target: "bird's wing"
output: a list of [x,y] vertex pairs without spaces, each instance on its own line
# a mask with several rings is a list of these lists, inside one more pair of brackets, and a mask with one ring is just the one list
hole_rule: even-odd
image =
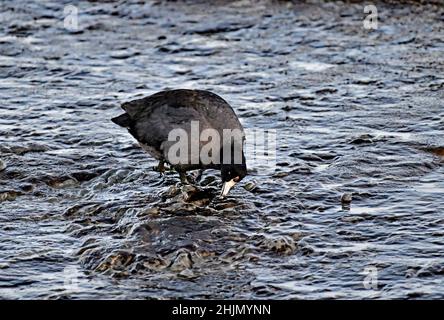
[[184,129],[190,136],[191,132],[191,121],[199,120],[199,131],[201,132],[208,128],[216,129],[222,137],[223,129],[239,129],[243,134],[243,128],[233,110],[227,102],[217,95],[208,91],[200,90],[179,89],[159,92],[145,98],[132,101],[123,104],[122,107],[127,113],[131,119],[131,125],[129,131],[139,142],[159,150],[164,142],[168,141],[168,136],[173,129]]

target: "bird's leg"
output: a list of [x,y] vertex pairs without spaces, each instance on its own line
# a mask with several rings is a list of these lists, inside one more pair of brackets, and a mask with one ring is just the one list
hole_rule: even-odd
[[165,171],[165,165],[164,160],[160,160],[158,166],[158,170],[162,175]]
[[160,161],[159,159],[159,163],[158,166],[153,167],[153,170],[159,172],[162,177],[166,169],[165,168],[165,162],[162,158]]

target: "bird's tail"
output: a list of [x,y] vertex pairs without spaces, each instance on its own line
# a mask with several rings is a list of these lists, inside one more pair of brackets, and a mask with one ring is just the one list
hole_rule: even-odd
[[111,119],[114,123],[122,127],[129,128],[131,125],[131,121],[132,123],[130,116],[126,113],[123,114]]

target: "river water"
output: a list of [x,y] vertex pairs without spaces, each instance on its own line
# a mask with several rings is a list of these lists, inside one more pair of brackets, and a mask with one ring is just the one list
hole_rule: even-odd
[[[261,1],[216,1],[210,6],[204,1],[28,1],[1,1],[0,22],[0,297],[16,299],[108,298],[117,299],[226,298],[308,298],[444,298],[444,93],[444,7],[440,6],[378,4],[378,29],[369,31],[362,26],[365,15],[362,3]],[[278,133],[276,166],[249,165],[249,174],[224,201],[214,197],[221,185],[218,172],[207,172],[197,189],[181,186],[177,175],[169,171],[162,180],[152,169],[156,162],[144,153],[125,130],[109,121],[121,113],[120,103],[151,94],[166,88],[195,88],[211,90],[229,101],[246,128],[273,129]],[[351,203],[340,200],[352,196]]]

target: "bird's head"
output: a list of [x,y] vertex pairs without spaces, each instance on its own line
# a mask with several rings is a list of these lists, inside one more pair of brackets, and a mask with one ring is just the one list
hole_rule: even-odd
[[242,159],[240,163],[236,163],[232,157],[231,163],[223,163],[222,161],[221,168],[221,176],[223,184],[221,195],[223,197],[227,195],[232,187],[237,183],[243,179],[247,174],[247,169],[244,154],[242,150]]

